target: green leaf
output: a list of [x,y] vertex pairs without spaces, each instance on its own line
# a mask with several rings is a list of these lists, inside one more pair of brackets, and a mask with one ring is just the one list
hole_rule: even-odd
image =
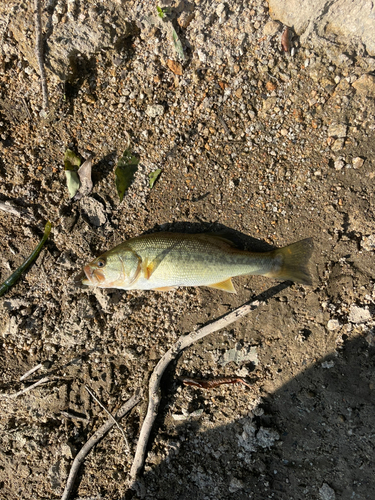
[[139,159],[132,155],[129,150],[125,150],[122,157],[119,158],[116,169],[115,168],[116,185],[117,191],[121,202],[123,199],[126,191],[132,183],[134,175],[138,167]]
[[67,170],[72,171],[77,171],[79,166],[81,165],[81,160],[72,150],[68,149],[65,151],[64,162],[64,168],[67,172]]
[[68,149],[65,151],[64,162],[64,167],[66,178],[68,191],[72,199],[80,188],[80,181],[77,173],[78,169],[81,164],[80,159],[72,150]]
[[162,8],[159,6],[155,7],[157,8],[158,16],[162,19],[164,19],[170,12],[170,8],[166,7]]
[[70,196],[70,198],[73,198],[76,194],[80,187],[80,183],[77,172],[70,170],[65,170],[67,185]]
[[162,171],[160,170],[162,169],[157,169],[149,174],[149,184],[151,189],[152,189],[156,181],[160,175]]
[[172,35],[174,47],[179,56],[180,56],[181,60],[184,60],[185,58],[183,48],[180,40],[174,28],[172,28]]
[[162,18],[162,20],[165,16],[165,14],[163,10],[160,6],[157,6],[157,8],[158,16]]

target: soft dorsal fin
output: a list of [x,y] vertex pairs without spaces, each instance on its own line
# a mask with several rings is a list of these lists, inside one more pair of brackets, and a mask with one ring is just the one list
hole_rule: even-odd
[[221,282],[209,285],[208,286],[212,288],[218,289],[231,293],[237,293],[230,278],[226,280]]
[[199,233],[195,235],[195,236],[200,239],[217,245],[218,246],[226,248],[229,246],[229,247],[236,248],[236,244],[232,241],[226,237],[216,233]]

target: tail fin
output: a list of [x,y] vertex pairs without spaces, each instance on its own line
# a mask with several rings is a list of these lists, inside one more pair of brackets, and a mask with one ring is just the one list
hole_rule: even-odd
[[269,253],[274,257],[276,262],[279,261],[281,265],[276,269],[267,275],[282,280],[288,280],[307,285],[312,285],[312,280],[308,268],[308,264],[313,251],[313,238],[308,238],[276,250]]

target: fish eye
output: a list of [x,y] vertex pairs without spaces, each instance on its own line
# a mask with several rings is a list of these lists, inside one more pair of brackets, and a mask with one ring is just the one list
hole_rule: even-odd
[[101,268],[105,266],[105,264],[106,264],[104,259],[98,259],[96,263],[97,267]]

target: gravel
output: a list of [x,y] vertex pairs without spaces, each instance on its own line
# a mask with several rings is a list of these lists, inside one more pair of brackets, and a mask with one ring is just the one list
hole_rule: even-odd
[[[58,0],[44,8],[47,73],[51,107],[46,118],[40,115],[42,101],[33,48],[33,8],[32,3],[0,5],[0,203],[11,201],[22,217],[0,210],[1,281],[26,259],[39,241],[47,218],[55,223],[52,235],[36,262],[0,302],[0,329],[1,393],[15,393],[33,381],[20,383],[20,376],[41,362],[52,381],[16,399],[0,399],[2,451],[0,458],[0,481],[6,498],[60,498],[74,456],[107,416],[83,389],[86,384],[113,413],[139,388],[145,388],[154,366],[178,336],[220,316],[278,284],[260,276],[236,278],[237,295],[206,288],[179,289],[169,293],[92,289],[80,287],[79,275],[87,262],[125,239],[149,231],[220,232],[243,248],[264,251],[308,237],[314,237],[313,286],[285,285],[253,314],[186,350],[163,380],[163,401],[145,465],[144,488],[146,499],[178,498],[217,499],[314,498],[370,498],[375,488],[372,460],[374,446],[373,371],[375,282],[373,185],[375,148],[373,84],[374,59],[358,45],[316,44],[314,38],[291,37],[292,52],[282,51],[281,34],[286,27],[269,16],[267,3],[256,0],[249,2],[165,2],[171,9],[164,25],[152,1],[107,2]],[[126,484],[146,403],[145,399],[123,423],[131,451],[125,455],[122,439],[115,428],[86,459],[76,493],[79,498],[139,498]],[[76,202],[69,199],[62,160],[68,147],[84,158],[93,155],[93,192]],[[98,33],[90,48],[72,53],[68,66],[62,57],[55,72],[59,32],[77,27]],[[115,185],[114,168],[126,148],[140,159],[133,181],[120,204]],[[202,378],[246,376],[253,385],[222,385],[210,391],[180,385],[178,376]],[[149,174],[159,168],[163,172],[150,190]],[[183,59],[170,30],[171,25],[182,45]],[[121,36],[121,25],[130,28]]]

